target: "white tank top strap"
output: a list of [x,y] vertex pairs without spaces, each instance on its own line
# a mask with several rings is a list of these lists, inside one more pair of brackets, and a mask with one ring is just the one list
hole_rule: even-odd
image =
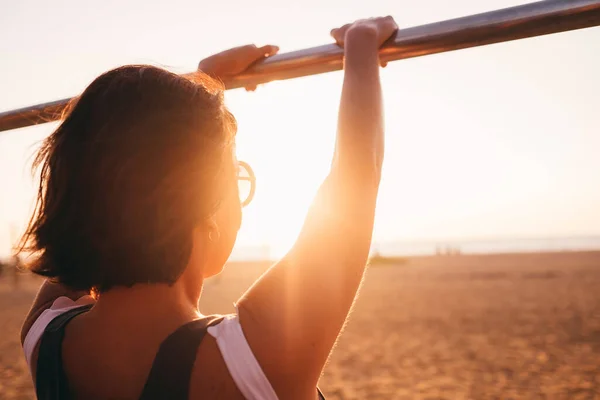
[[30,370],[31,372],[32,368],[31,362],[33,354],[48,324],[57,317],[66,312],[75,308],[94,303],[94,299],[90,296],[84,296],[75,301],[63,296],[56,299],[53,303],[51,307],[43,311],[28,331],[23,343],[23,348],[25,357]]
[[278,398],[275,392],[260,366],[249,345],[245,337],[240,323],[238,313],[228,316],[220,323],[208,328],[208,333],[215,339],[221,353],[224,361],[236,385],[245,398],[249,400],[277,400]]

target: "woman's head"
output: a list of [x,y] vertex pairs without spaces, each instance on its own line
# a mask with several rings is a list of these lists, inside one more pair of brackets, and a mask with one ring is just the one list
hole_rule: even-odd
[[202,269],[202,275],[208,276],[220,271],[233,247],[241,219],[241,210],[237,190],[237,168],[234,153],[235,119],[224,106],[222,87],[204,74],[190,80],[152,66],[126,66],[109,71],[97,78],[70,106],[61,125],[46,139],[33,165],[42,168],[36,210],[25,237],[29,250],[39,253],[39,259],[32,266],[33,271],[44,276],[53,277],[76,289],[93,289],[102,292],[118,286],[131,286],[137,283],[174,283],[187,267]]

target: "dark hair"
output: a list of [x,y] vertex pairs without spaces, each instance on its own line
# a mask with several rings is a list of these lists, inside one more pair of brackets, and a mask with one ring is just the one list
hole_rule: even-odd
[[74,289],[102,292],[116,286],[131,286],[137,283],[174,283],[185,269],[191,252],[193,228],[216,212],[227,186],[225,170],[233,163],[232,144],[236,129],[235,119],[224,106],[222,85],[202,73],[189,79],[152,66],[134,65],[121,67],[107,72],[95,79],[77,99],[71,103],[60,126],[45,140],[34,162],[34,169],[42,168],[35,210],[22,241],[21,249],[37,253],[37,259],[29,268],[36,274],[56,279]]

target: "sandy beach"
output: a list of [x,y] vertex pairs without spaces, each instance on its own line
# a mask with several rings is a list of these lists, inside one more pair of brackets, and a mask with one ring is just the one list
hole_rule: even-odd
[[[370,267],[349,322],[336,347],[320,382],[320,387],[329,399],[600,399],[600,252],[469,256],[410,257],[402,263]],[[16,289],[6,277],[0,278],[0,319],[2,326],[0,337],[0,400],[34,399],[33,389],[19,343],[19,327],[41,281],[24,275]],[[203,313],[227,313],[233,310],[232,303],[267,266],[259,263],[238,263],[229,265],[222,275],[206,282],[201,307]]]

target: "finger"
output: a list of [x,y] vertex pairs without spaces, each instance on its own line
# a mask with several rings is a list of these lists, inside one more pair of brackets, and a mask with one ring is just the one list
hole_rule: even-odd
[[344,32],[350,28],[354,23],[348,23],[344,25],[340,28],[339,29],[343,32]]
[[334,39],[337,45],[341,47],[344,47],[344,38],[341,36],[334,36]]
[[257,49],[257,54],[258,54],[265,57],[269,57],[276,54],[279,51],[279,47],[274,45],[266,45]]
[[229,49],[228,52],[232,53],[233,54],[241,54],[245,55],[252,54],[257,51],[257,46],[253,44],[247,44],[249,45],[245,45]]
[[257,89],[257,85],[249,85],[245,87],[245,90],[249,92],[252,92],[256,90]]
[[332,36],[337,35],[343,35],[348,29],[352,24],[353,23],[349,23],[337,28],[335,28],[330,31],[330,33]]
[[397,36],[398,29],[396,26],[396,29],[392,29],[391,32],[385,41],[383,42],[382,47],[385,47],[391,45],[395,40]]
[[397,22],[395,20],[392,16],[387,16],[386,19],[389,23],[393,24],[397,29],[398,27]]
[[343,26],[342,28],[335,28],[330,31],[330,35],[334,38],[335,41],[338,46],[343,47],[344,41],[344,30]]
[[394,32],[395,33],[398,31],[399,27],[395,20],[390,16],[386,17],[385,16],[385,20],[388,25]]

